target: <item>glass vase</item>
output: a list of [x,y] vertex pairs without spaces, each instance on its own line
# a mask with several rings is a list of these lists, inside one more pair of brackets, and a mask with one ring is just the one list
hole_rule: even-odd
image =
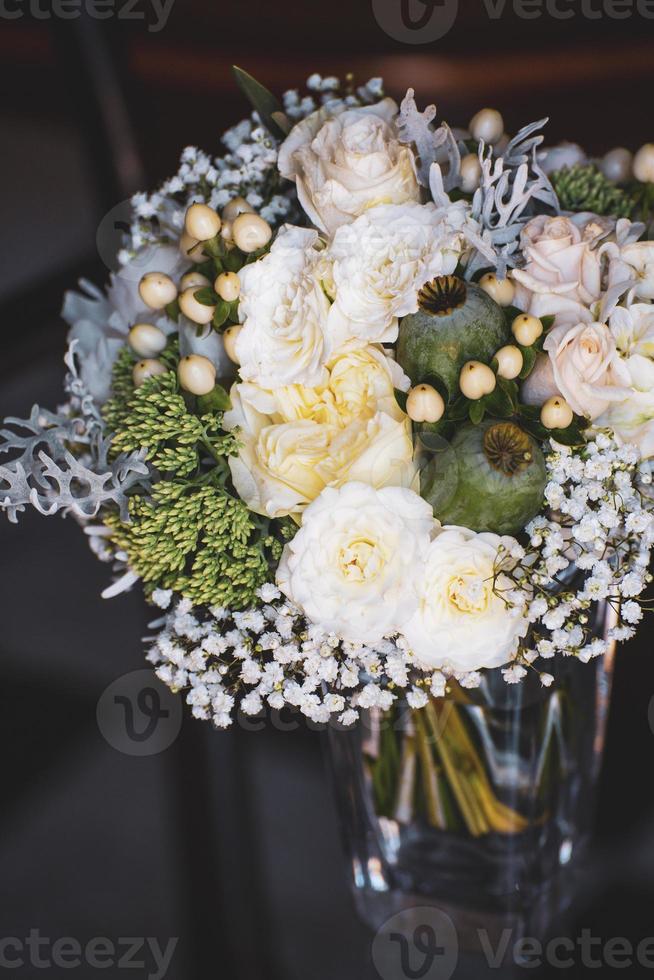
[[[370,710],[355,729],[329,729],[328,738],[330,761],[358,912],[374,930],[399,911],[432,904],[458,922],[522,926],[520,931],[543,930],[555,915],[561,913],[572,893],[574,877],[591,832],[595,791],[602,756],[611,685],[613,651],[585,665],[573,657],[558,657],[547,664],[555,682],[545,688],[534,671],[519,684],[507,685],[498,669],[486,672],[480,688],[467,690],[453,683],[449,694],[415,711],[399,700],[390,711]],[[592,608],[592,635],[605,636],[613,620],[612,610],[602,602]]]

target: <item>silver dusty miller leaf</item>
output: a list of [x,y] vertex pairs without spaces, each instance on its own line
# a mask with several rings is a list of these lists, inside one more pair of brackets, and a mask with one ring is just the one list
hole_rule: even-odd
[[[0,509],[6,512],[10,521],[16,523],[18,514],[31,504],[40,514],[71,513],[82,521],[95,517],[103,506],[114,504],[119,508],[123,519],[127,519],[127,492],[137,485],[148,485],[150,470],[144,460],[145,451],[121,455],[112,461],[108,460],[109,441],[104,434],[104,426],[99,409],[77,374],[73,343],[65,358],[69,371],[64,385],[71,400],[56,413],[34,405],[28,419],[7,418],[0,434],[0,454],[11,454],[11,460],[0,468]],[[78,459],[71,451],[74,446]]]
[[433,163],[447,162],[448,166],[443,176],[444,190],[448,192],[458,185],[461,157],[457,142],[449,127],[444,123],[437,128],[432,127],[437,112],[436,105],[430,105],[422,113],[418,110],[414,95],[414,90],[409,88],[401,104],[397,123],[401,141],[414,145],[418,158],[418,180],[425,187],[429,187],[430,171]]

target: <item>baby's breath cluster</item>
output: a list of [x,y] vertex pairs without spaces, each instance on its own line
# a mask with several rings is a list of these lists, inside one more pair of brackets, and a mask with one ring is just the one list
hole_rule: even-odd
[[[587,661],[606,652],[610,643],[630,639],[644,612],[639,599],[651,580],[648,568],[654,537],[654,516],[651,510],[651,465],[641,462],[638,450],[632,445],[618,445],[610,435],[601,432],[579,450],[553,443],[547,462],[549,481],[545,490],[549,512],[537,517],[525,528],[530,540],[523,557],[512,573],[515,584],[528,599],[528,616],[533,628],[514,665],[504,671],[506,681],[519,681],[537,658],[549,659],[560,653]],[[615,623],[604,638],[592,638],[589,628],[593,604],[604,600],[613,611]],[[544,674],[544,683],[551,683],[551,675]]]
[[[243,197],[253,209],[274,227],[288,221],[301,222],[301,215],[294,189],[288,182],[282,182],[277,167],[278,144],[254,113],[223,133],[222,142],[227,152],[218,158],[192,146],[183,151],[177,173],[165,182],[152,194],[138,193],[132,197],[132,219],[128,238],[118,257],[121,264],[127,263],[146,245],[177,241],[183,230],[186,210],[191,203],[202,202],[220,212],[234,197]],[[340,79],[313,74],[307,81],[307,93],[303,95],[297,90],[287,90],[282,99],[285,114],[293,125],[323,105],[338,105],[354,106],[375,102],[383,93],[382,79],[374,78],[356,89],[342,90]]]

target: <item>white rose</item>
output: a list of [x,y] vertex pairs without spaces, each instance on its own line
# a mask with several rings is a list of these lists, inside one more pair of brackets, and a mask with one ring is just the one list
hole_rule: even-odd
[[573,327],[558,326],[553,328],[545,340],[544,349],[549,355],[552,377],[556,390],[562,394],[577,414],[586,416],[592,420],[603,414],[612,402],[622,401],[629,394],[629,377],[619,356],[614,339],[608,327],[600,323],[580,323]]
[[586,319],[582,311],[597,301],[601,294],[601,260],[599,252],[593,247],[603,229],[594,222],[588,222],[581,228],[567,217],[549,217],[541,215],[526,223],[521,235],[521,247],[526,263],[523,269],[515,269],[512,276],[518,284],[514,305],[536,316],[552,314],[557,316],[557,325],[576,323]]
[[277,573],[277,584],[285,595],[300,606],[309,620],[344,639],[372,644],[399,629],[415,609],[414,569],[421,563],[434,524],[431,507],[414,492],[399,488],[375,489],[354,481],[337,490],[328,488],[305,511],[301,529],[285,548]]
[[392,99],[385,99],[377,104],[360,108],[324,107],[297,124],[280,147],[278,164],[281,175],[295,181],[300,203],[314,224],[330,236],[338,228],[379,203],[400,203],[420,199],[413,150],[399,142],[395,122],[398,107]]
[[239,274],[241,285],[239,312],[243,327],[236,341],[236,350],[242,379],[269,388],[298,383],[313,386],[323,384],[327,376],[325,365],[331,351],[325,331],[330,304],[321,286],[320,269],[323,261],[318,246],[318,234],[314,231],[286,225],[279,232],[268,254],[243,268]]
[[241,446],[237,457],[231,457],[229,463],[234,485],[239,495],[253,511],[273,517],[288,515],[298,516],[306,505],[317,497],[325,486],[338,486],[349,480],[360,480],[375,486],[413,486],[417,479],[409,419],[402,413],[399,419],[380,411],[367,420],[354,421],[343,427],[331,422],[302,418],[286,422],[274,422],[260,410],[274,404],[274,397],[251,386],[235,385],[231,390],[232,409],[225,414],[224,423],[228,429],[238,428]]
[[636,280],[634,288],[635,295],[640,298],[654,300],[654,242],[650,241],[629,243],[620,249],[620,259],[625,263]]
[[447,668],[464,672],[501,666],[514,656],[520,638],[526,635],[528,624],[521,609],[509,609],[501,592],[512,586],[510,580],[500,573],[496,576],[499,565],[499,545],[514,541],[488,533],[477,534],[465,528],[444,527],[430,544],[418,578],[418,606],[414,614],[401,630],[411,649],[418,665],[426,669]]
[[623,357],[622,364],[628,375],[631,391],[623,401],[611,404],[606,411],[597,421],[598,425],[611,427],[620,441],[638,446],[644,459],[654,456],[654,307],[650,304],[633,304],[627,308],[618,307],[611,316],[610,327],[618,349]]
[[352,223],[338,230],[328,250],[333,265],[332,272],[336,298],[329,315],[330,331],[336,343],[344,343],[352,338],[369,342],[394,342],[398,333],[397,318],[418,311],[418,291],[424,284],[437,276],[451,274],[456,268],[465,244],[464,231],[468,211],[456,205],[447,208],[412,203],[376,207]]

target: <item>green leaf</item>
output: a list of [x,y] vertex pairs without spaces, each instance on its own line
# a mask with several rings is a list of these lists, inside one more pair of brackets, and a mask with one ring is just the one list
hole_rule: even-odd
[[469,416],[470,407],[472,403],[465,396],[461,395],[447,408],[446,418],[450,421],[461,421]]
[[203,414],[212,414],[229,410],[231,407],[231,401],[228,392],[221,386],[216,384],[213,390],[207,394],[198,396],[197,403],[199,411]]
[[211,306],[215,306],[220,299],[212,287],[203,287],[195,291],[193,295],[197,302],[203,305]]
[[485,407],[483,403],[483,398],[481,400],[470,402],[469,411],[469,417],[471,422],[476,425],[480,424],[484,417],[485,411]]
[[397,388],[394,388],[394,393],[396,401],[402,411],[406,413],[406,408],[408,393],[401,390]]
[[274,95],[248,73],[237,66],[233,66],[232,69],[237,83],[241,91],[251,104],[259,116],[263,124],[276,139],[284,140],[288,131],[284,123],[285,116],[281,105]]
[[555,319],[555,315],[547,315],[539,318],[543,328],[544,333],[547,333],[552,327],[554,323]]
[[214,328],[218,329],[224,325],[228,318],[230,310],[230,304],[226,303],[223,299],[219,298],[218,299],[212,322]]
[[480,400],[484,410],[493,416],[501,418],[510,418],[515,412],[515,403],[509,392],[499,383],[492,393],[485,396]]
[[236,248],[235,248],[228,252],[223,261],[224,266],[226,271],[237,272],[243,267],[243,254]]
[[519,375],[520,380],[525,380],[529,375],[533,369],[537,358],[537,350],[532,347],[526,348],[518,345],[523,357],[523,367]]
[[177,298],[170,303],[166,305],[165,310],[167,317],[177,324],[180,314],[180,310],[178,300]]

